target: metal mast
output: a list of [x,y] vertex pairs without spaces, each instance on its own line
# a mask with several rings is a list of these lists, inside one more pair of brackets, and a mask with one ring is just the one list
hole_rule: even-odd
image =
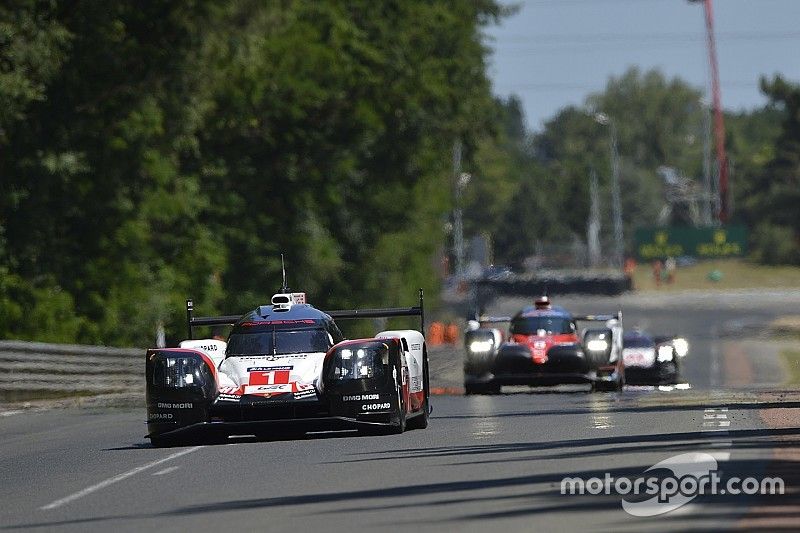
[[713,7],[712,0],[688,0],[694,3],[702,1],[704,5],[708,52],[711,73],[712,95],[712,102],[714,114],[714,129],[717,163],[719,178],[719,209],[718,216],[720,223],[724,224],[729,220],[728,183],[728,167],[725,146],[725,136],[724,119],[721,106],[721,95],[718,64],[716,51],[714,30]]

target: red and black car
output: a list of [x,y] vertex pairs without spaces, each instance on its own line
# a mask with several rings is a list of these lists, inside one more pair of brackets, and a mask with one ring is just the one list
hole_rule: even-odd
[[[590,384],[593,390],[621,390],[625,382],[624,362],[622,356],[622,314],[575,316],[562,308],[552,305],[548,297],[541,297],[533,305],[524,308],[512,317],[479,317],[479,328],[465,333],[466,351],[464,385],[467,394],[484,394],[499,393],[503,385],[545,386],[563,384]],[[603,322],[603,327],[579,331],[578,322]],[[505,333],[491,326],[500,323],[509,323],[509,329]]]

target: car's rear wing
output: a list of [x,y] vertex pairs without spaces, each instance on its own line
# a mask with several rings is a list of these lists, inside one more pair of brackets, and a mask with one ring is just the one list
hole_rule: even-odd
[[510,323],[513,317],[507,316],[480,316],[477,321],[482,325],[485,324],[493,324],[506,323]]
[[[418,316],[420,320],[420,332],[424,335],[425,330],[424,313],[424,298],[423,289],[419,288],[419,305],[410,307],[345,310],[323,311],[335,319],[390,318],[408,316]],[[199,326],[234,325],[241,319],[241,315],[232,315],[212,317],[193,317],[193,300],[187,298],[186,305],[188,339],[193,339],[193,328]]]
[[622,321],[622,312],[621,310],[614,314],[608,314],[586,315],[574,315],[573,318],[574,321],[597,321],[606,322],[610,320],[615,320]]

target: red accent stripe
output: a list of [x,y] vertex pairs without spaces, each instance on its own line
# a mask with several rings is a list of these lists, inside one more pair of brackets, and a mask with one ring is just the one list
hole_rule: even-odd
[[410,394],[410,403],[412,411],[418,411],[423,408],[424,404],[425,396],[425,390],[413,393]]
[[217,369],[212,359],[211,359],[204,353],[193,349],[179,348],[163,348],[159,349],[152,349],[147,351],[172,352],[191,353],[200,356],[201,358],[211,370],[216,384],[218,389],[219,385],[217,371]]

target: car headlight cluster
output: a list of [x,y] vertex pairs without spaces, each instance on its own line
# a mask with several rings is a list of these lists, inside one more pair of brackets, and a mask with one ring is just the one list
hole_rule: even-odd
[[177,357],[167,356],[156,359],[153,369],[153,384],[170,388],[178,388],[195,387],[202,388],[208,383],[208,367],[202,360],[196,357]]
[[469,345],[469,351],[473,353],[487,353],[491,351],[494,347],[494,343],[490,338],[485,340],[473,340]]
[[609,342],[604,339],[593,339],[588,341],[586,345],[586,349],[593,352],[603,352],[607,350],[609,346]]
[[384,367],[388,362],[388,348],[384,343],[376,346],[352,347],[345,347],[337,351],[332,371],[334,379],[365,379],[383,376]]
[[668,345],[658,346],[657,359],[658,362],[668,362],[673,360],[673,347]]
[[672,343],[675,350],[675,352],[678,357],[683,357],[687,355],[689,350],[689,344],[687,340],[683,338],[675,338]]

